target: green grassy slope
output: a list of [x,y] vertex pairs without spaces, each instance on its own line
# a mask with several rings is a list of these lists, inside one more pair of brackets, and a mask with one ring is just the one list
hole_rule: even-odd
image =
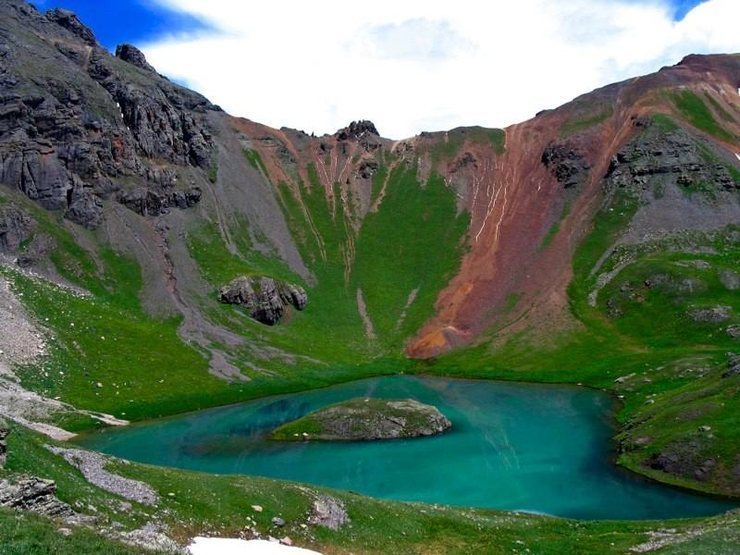
[[[651,533],[671,526],[666,554],[685,547],[690,540],[691,553],[704,554],[731,553],[740,536],[737,514],[707,518],[664,522],[585,522],[487,510],[470,510],[376,500],[349,493],[260,478],[208,475],[136,464],[109,464],[110,471],[151,484],[162,498],[156,509],[135,503],[128,510],[118,509],[121,498],[89,484],[60,457],[53,455],[42,446],[50,440],[18,428],[9,437],[8,473],[32,472],[57,480],[59,498],[76,507],[95,507],[99,528],[118,520],[125,530],[139,528],[146,522],[155,521],[165,526],[172,537],[184,542],[196,534],[236,537],[252,526],[262,534],[287,535],[298,545],[317,548],[326,553],[501,553],[524,552],[550,554],[573,553],[623,553],[651,538]],[[56,531],[57,525],[46,519],[0,510],[3,553],[84,553],[136,553],[137,549],[121,546],[82,528],[66,539]],[[336,531],[314,526],[303,527],[315,496],[319,493],[332,496],[344,503],[351,523]],[[270,520],[279,514],[286,522],[285,528],[275,528]],[[264,511],[255,512],[251,505],[260,505]]]
[[[662,481],[711,493],[738,495],[738,433],[740,375],[727,375],[727,352],[739,350],[734,331],[740,323],[736,281],[740,275],[740,228],[734,225],[710,232],[685,232],[633,245],[614,245],[640,207],[640,197],[627,190],[612,192],[575,254],[568,300],[578,327],[544,333],[535,326],[515,336],[499,337],[492,330],[476,345],[426,362],[403,359],[402,345],[433,313],[433,304],[464,256],[468,214],[457,212],[455,193],[435,174],[421,184],[414,164],[390,166],[384,159],[373,180],[371,198],[383,200],[360,224],[345,206],[338,183],[326,194],[313,166],[307,166],[308,184],[273,184],[290,231],[314,279],[306,282],[281,261],[251,244],[247,220],[229,224],[234,243],[229,246],[214,221],[191,219],[185,239],[188,252],[211,291],[205,298],[192,300],[209,320],[245,338],[255,349],[234,349],[235,361],[253,381],[233,384],[209,375],[207,355],[177,334],[181,320],[152,318],[141,308],[142,270],[131,256],[113,251],[101,234],[71,229],[71,224],[13,196],[38,220],[38,232],[54,239],[49,259],[61,276],[91,293],[84,297],[11,269],[2,270],[33,315],[49,330],[50,355],[42,364],[17,369],[24,387],[132,421],[370,376],[404,371],[483,378],[578,383],[611,391],[619,398],[617,443],[619,464]],[[668,526],[687,536],[664,552],[723,553],[738,542],[737,516],[667,523],[586,523],[485,511],[468,511],[385,502],[334,492],[349,508],[354,525],[340,531],[289,529],[303,543],[340,552],[505,552],[528,549],[535,553],[624,552],[646,538],[647,531]],[[271,480],[212,476],[134,465],[116,467],[119,472],[150,483],[166,496],[159,514],[179,540],[198,533],[238,534],[249,513],[262,531],[271,533],[269,516],[279,514],[298,523],[310,508],[310,494],[296,485]],[[10,473],[27,472],[56,479],[64,501],[92,503],[104,517],[135,527],[146,521],[143,507],[123,517],[110,507],[116,498],[93,487],[41,446],[44,440],[18,428],[11,443]],[[268,328],[248,318],[241,309],[216,303],[216,290],[233,277],[261,273],[303,285],[310,299],[304,312],[291,311],[280,325]],[[59,538],[48,521],[0,512],[0,531],[13,552],[119,549],[85,532]],[[732,140],[722,125],[722,109],[687,91],[670,99],[691,125],[721,139]],[[434,161],[451,156],[468,136],[458,130],[429,153]],[[561,132],[567,137],[602,121],[611,112],[600,112],[567,122]],[[501,152],[504,146],[501,132],[477,129],[469,133]],[[697,184],[685,194],[708,203],[717,201],[712,184]],[[67,417],[57,423],[75,431],[101,425],[88,417]],[[654,129],[667,133],[679,125],[664,116],[655,118]],[[264,163],[254,151],[247,152],[249,163],[266,175]],[[269,508],[263,515],[249,512],[253,503]]]

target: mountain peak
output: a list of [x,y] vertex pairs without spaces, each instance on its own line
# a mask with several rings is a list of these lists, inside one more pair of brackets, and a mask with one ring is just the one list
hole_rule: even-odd
[[142,69],[149,71],[156,72],[155,68],[148,63],[144,54],[136,47],[127,43],[123,43],[116,46],[115,56],[120,59]]
[[350,139],[359,139],[368,134],[379,136],[379,134],[373,122],[369,120],[360,120],[356,121],[353,121],[346,127],[337,131],[335,135],[339,141],[344,141]]

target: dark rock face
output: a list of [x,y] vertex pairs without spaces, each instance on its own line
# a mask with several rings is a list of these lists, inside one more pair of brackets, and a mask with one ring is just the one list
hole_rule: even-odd
[[[0,33],[4,37],[0,55],[0,184],[22,191],[46,209],[63,211],[66,218],[88,228],[98,227],[104,219],[103,200],[133,180],[155,190],[174,185],[178,167],[191,166],[208,169],[214,144],[203,114],[209,110],[219,110],[202,96],[172,83],[156,74],[137,48],[121,44],[115,58],[98,46],[93,35],[74,14],[65,10],[53,10],[44,15],[22,3],[13,1],[0,4]],[[32,49],[18,32],[18,28],[33,35],[35,42]],[[178,198],[168,200],[171,206],[185,207],[193,205]],[[181,196],[192,201],[193,195],[184,191]],[[157,190],[158,194],[173,195],[170,191]],[[37,60],[45,60],[42,71]]]
[[115,56],[122,60],[142,69],[149,71],[156,72],[156,70],[148,63],[144,54],[136,47],[130,44],[125,43],[119,45],[116,47]]
[[585,159],[576,149],[564,144],[551,144],[546,147],[541,156],[541,161],[550,171],[559,183],[561,183],[566,189],[583,183],[588,176],[590,168],[590,164]]
[[349,126],[340,130],[335,134],[338,141],[345,141],[351,139],[359,139],[368,134],[379,136],[379,134],[374,124],[368,120],[352,121]]
[[279,281],[269,277],[249,277],[243,276],[237,278],[219,290],[219,301],[223,303],[242,305],[249,313],[251,317],[267,325],[273,325],[280,321],[284,314],[287,306],[292,306],[298,310],[303,310],[307,303],[307,296],[304,289],[296,285]]
[[6,439],[9,434],[9,430],[3,420],[0,419],[0,469],[2,469],[6,463],[7,451]]
[[377,161],[373,160],[364,160],[357,169],[358,175],[361,179],[370,179],[378,171],[379,165]]
[[103,204],[101,198],[84,188],[76,190],[72,190],[68,196],[69,200],[69,206],[65,213],[66,218],[89,229],[96,229],[103,221]]
[[210,153],[213,147],[211,134],[193,112],[202,112],[213,107],[205,98],[198,94],[175,86],[160,77],[156,87],[139,87],[127,79],[125,73],[116,70],[106,52],[99,50],[94,53],[89,70],[90,76],[105,88],[118,105],[125,124],[132,134],[139,154],[147,158],[160,158],[178,164],[189,164],[206,169],[210,166]]
[[716,461],[713,459],[698,460],[696,456],[686,456],[679,452],[667,452],[653,454],[646,462],[648,467],[670,474],[692,478],[701,481],[705,481],[709,479],[716,466]]
[[160,192],[147,188],[138,188],[130,192],[124,193],[119,196],[118,201],[131,210],[143,216],[157,216],[167,214],[171,208],[187,209],[193,207],[200,201],[202,194],[200,188],[195,187],[185,190],[178,190],[174,191]]
[[82,23],[74,13],[68,10],[56,8],[46,13],[46,18],[64,28],[80,39],[86,44],[92,46],[96,46],[97,42],[92,31]]
[[681,187],[703,184],[710,184],[719,190],[731,191],[740,188],[740,184],[736,183],[726,167],[720,162],[707,159],[696,142],[682,128],[667,132],[660,132],[647,125],[648,131],[641,133],[618,152],[611,162],[607,174],[608,182],[618,187],[627,188],[643,187],[653,178],[664,176],[675,180]]
[[6,480],[0,480],[0,507],[12,508],[30,511],[40,514],[53,517],[70,517],[76,515],[70,506],[56,498],[56,485],[54,481],[33,477],[25,477],[13,482]]
[[335,133],[336,138],[339,143],[353,140],[358,142],[366,151],[374,151],[382,146],[377,129],[371,121],[365,120],[351,122],[349,126],[340,130]]
[[12,205],[0,205],[0,252],[12,253],[16,253],[23,242],[29,240],[32,236],[36,226],[32,218],[24,211]]

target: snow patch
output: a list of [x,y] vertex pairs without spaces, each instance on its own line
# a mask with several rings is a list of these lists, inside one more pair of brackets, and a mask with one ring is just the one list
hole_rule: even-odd
[[188,547],[188,552],[192,555],[322,555],[318,552],[298,547],[284,545],[277,542],[262,540],[246,540],[230,538],[216,538],[196,537]]

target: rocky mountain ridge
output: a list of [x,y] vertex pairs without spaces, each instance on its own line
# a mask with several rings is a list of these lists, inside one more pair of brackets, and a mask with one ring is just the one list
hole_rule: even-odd
[[[331,134],[315,136],[289,128],[276,129],[226,114],[203,97],[161,77],[132,44],[107,52],[73,13],[59,10],[42,13],[21,0],[0,2],[0,294],[0,396],[13,433],[3,489],[15,500],[38,491],[53,500],[54,484],[31,481],[16,489],[20,472],[53,478],[75,511],[108,490],[98,488],[105,459],[56,446],[48,450],[40,433],[63,441],[80,431],[385,374],[420,372],[462,377],[576,383],[613,392],[616,398],[618,463],[658,480],[711,493],[737,496],[739,485],[737,369],[740,184],[740,54],[688,56],[677,65],[599,89],[507,129],[468,127],[424,133],[397,142],[383,138],[373,123],[360,119]],[[278,522],[308,524],[290,533],[312,542],[306,514],[318,493],[251,479],[237,483],[252,496],[224,494],[237,532],[244,532],[244,515],[253,513],[250,528],[269,535]],[[157,518],[190,535],[222,527],[205,524],[181,501],[204,485],[199,501],[220,520],[224,505],[211,505],[213,491],[232,492],[234,482],[168,470],[166,475],[134,465],[123,470],[154,488],[163,507]],[[375,505],[376,523],[362,517],[370,501],[344,496],[356,532],[377,529],[388,542],[383,515],[406,510]],[[304,499],[289,519],[272,501],[286,494]],[[134,506],[132,514],[148,523],[150,508]],[[549,537],[556,524],[533,517]],[[104,497],[101,515],[121,500]],[[619,543],[613,550],[626,550],[644,539]],[[405,527],[394,532],[394,543],[407,539]],[[418,536],[408,550],[427,550]]]
[[[722,218],[711,224],[712,208],[706,208],[703,229],[725,225],[738,217],[732,146],[738,135],[737,100],[738,56],[689,56],[678,65],[648,76],[605,87],[506,130],[463,128],[393,142],[382,138],[371,121],[357,121],[331,135],[315,137],[288,128],[277,130],[224,114],[208,100],[159,76],[133,45],[120,45],[114,58],[97,44],[93,33],[70,12],[55,10],[42,14],[20,0],[4,3],[3,89],[0,125],[0,182],[89,230],[102,226],[111,200],[145,217],[163,218],[173,209],[191,210],[208,195],[208,204],[194,219],[214,219],[228,251],[235,252],[233,220],[246,211],[250,239],[260,252],[272,252],[311,285],[319,265],[341,266],[344,284],[357,298],[355,318],[363,321],[369,337],[378,334],[366,296],[369,285],[359,273],[357,257],[366,221],[380,211],[396,176],[413,170],[420,185],[438,175],[455,198],[456,210],[471,219],[464,236],[467,252],[437,297],[423,327],[407,338],[407,355],[428,358],[474,341],[492,326],[513,334],[526,322],[554,322],[571,326],[566,297],[571,258],[610,185],[620,179],[638,183],[657,173],[676,177],[675,185],[686,190],[708,180],[719,185],[718,195],[728,195]],[[692,128],[693,139],[684,126],[654,139],[646,139],[654,113],[681,118],[681,94],[708,98],[708,119],[722,122],[716,129]],[[1,225],[4,249],[13,252],[25,241],[37,245],[29,261],[50,248],[47,241],[29,238],[33,225],[27,212],[6,209]],[[397,321],[404,322],[406,311],[417,309],[419,291],[436,294],[418,283],[405,293],[410,300]],[[163,251],[159,281],[167,288],[171,253]],[[156,225],[161,236],[173,222],[162,221]],[[19,26],[29,30],[22,38],[9,30]],[[315,202],[326,202],[325,214],[316,213]],[[643,196],[641,202],[647,206],[655,202]]]
[[[96,42],[93,32],[82,24],[73,13],[58,9],[41,14],[24,2],[5,2],[2,11],[6,23],[27,29],[22,38],[3,32],[2,59],[2,94],[0,98],[0,181],[21,191],[46,209],[63,211],[67,218],[92,230],[100,225],[104,217],[103,200],[110,198],[126,198],[126,181],[134,177],[166,195],[172,195],[177,181],[177,173],[171,164],[208,168],[214,146],[203,113],[218,109],[201,96],[168,81],[148,67],[142,53],[129,45],[122,45],[114,59]],[[46,71],[51,63],[54,71]]]

